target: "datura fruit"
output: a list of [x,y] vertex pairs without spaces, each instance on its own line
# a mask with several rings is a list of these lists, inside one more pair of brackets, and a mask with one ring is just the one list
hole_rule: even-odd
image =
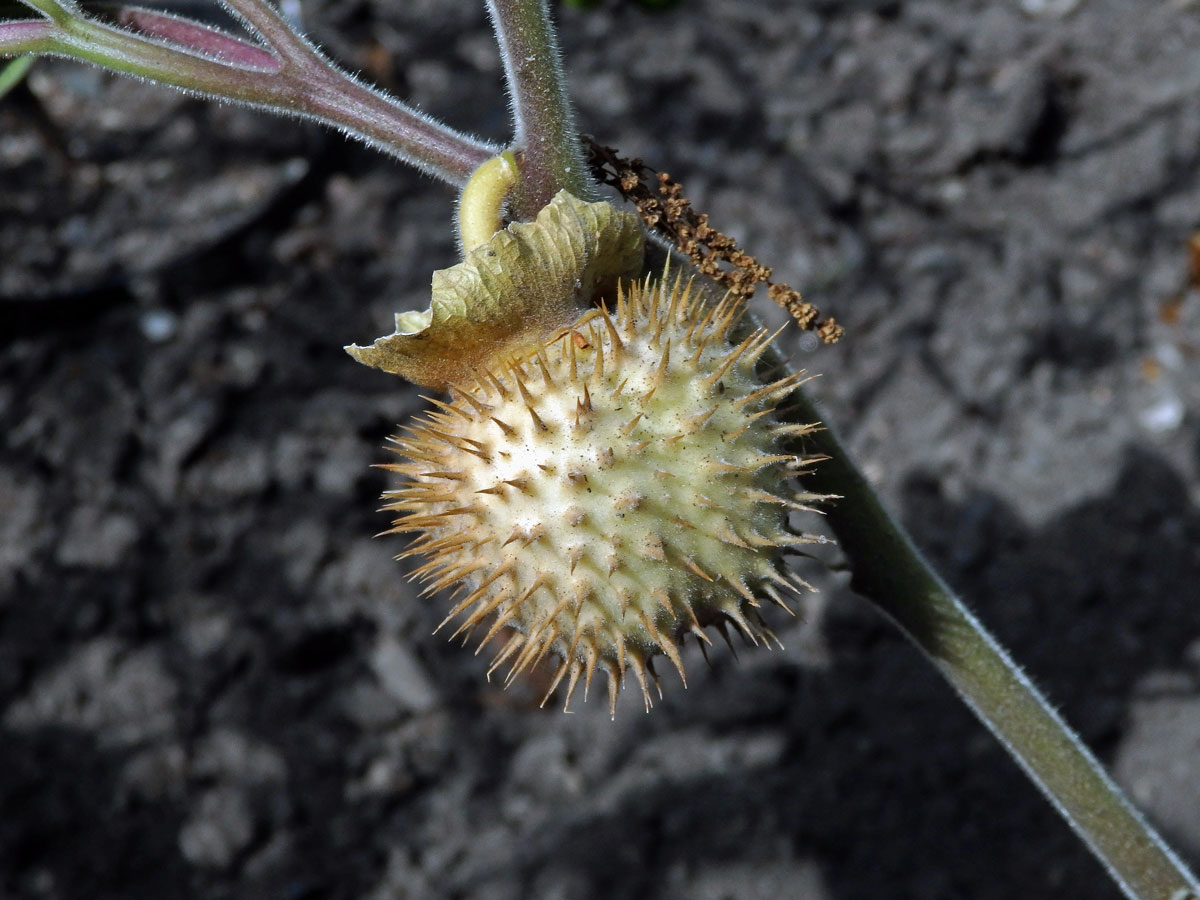
[[786,596],[808,586],[786,566],[784,556],[819,538],[792,530],[788,515],[819,499],[788,486],[813,460],[789,451],[814,425],[781,423],[774,408],[806,379],[803,373],[766,374],[763,356],[774,336],[744,322],[744,302],[732,296],[713,304],[679,277],[630,282],[642,265],[642,232],[635,218],[606,203],[586,203],[561,192],[533,223],[511,225],[468,253],[462,264],[435,274],[431,309],[397,316],[397,333],[348,351],[360,360],[451,395],[394,439],[402,483],[384,496],[396,517],[391,532],[416,536],[404,556],[422,559],[414,573],[432,593],[452,588],[454,605],[442,625],[457,622],[455,635],[481,634],[479,646],[503,638],[489,673],[507,664],[509,680],[548,657],[557,658],[546,699],[565,681],[566,704],[581,681],[587,690],[597,669],[605,670],[611,712],[629,670],[650,709],[655,657],[665,656],[687,683],[680,645],[689,632],[705,646],[707,626],[733,627],[755,644],[775,638],[758,613],[763,600],[787,607]]

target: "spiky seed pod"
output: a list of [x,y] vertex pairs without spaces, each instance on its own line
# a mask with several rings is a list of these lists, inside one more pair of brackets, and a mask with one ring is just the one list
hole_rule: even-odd
[[610,709],[613,713],[626,670],[632,670],[649,710],[654,656],[666,656],[687,683],[679,646],[686,633],[707,644],[704,627],[732,625],[753,643],[774,639],[757,612],[764,599],[786,607],[785,593],[807,586],[786,570],[784,554],[817,539],[789,528],[789,511],[807,509],[814,497],[787,489],[791,478],[811,462],[780,450],[781,439],[812,428],[777,422],[773,407],[806,379],[802,372],[767,381],[760,377],[758,361],[774,336],[761,329],[735,338],[742,305],[733,299],[711,307],[677,281],[633,286],[620,295],[615,310],[593,309],[522,354],[496,357],[486,368],[451,386],[452,398],[392,440],[404,461],[387,467],[405,477],[405,484],[388,493],[388,509],[398,514],[391,532],[417,535],[405,556],[425,557],[415,572],[430,594],[453,586],[455,604],[442,626],[460,618],[454,635],[481,634],[480,648],[500,634],[508,634],[488,673],[507,663],[509,680],[551,655],[560,659],[543,703],[565,679],[567,704],[581,679],[587,692],[597,668],[606,671]]

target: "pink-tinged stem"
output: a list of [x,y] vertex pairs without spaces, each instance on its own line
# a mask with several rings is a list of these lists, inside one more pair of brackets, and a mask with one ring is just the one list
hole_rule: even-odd
[[272,53],[252,43],[217,30],[174,16],[137,8],[126,8],[117,13],[117,22],[144,36],[156,38],[181,48],[243,68],[277,72],[282,68],[281,60]]
[[0,22],[0,55],[42,54],[64,56],[175,87],[210,98],[240,102],[269,111],[303,117],[332,126],[453,185],[462,186],[482,163],[498,154],[500,148],[455,131],[342,72],[288,25],[266,0],[229,0],[227,6],[265,42],[265,47],[202,24],[146,10],[130,9],[116,13],[129,27],[114,26],[86,17],[71,0],[22,0],[48,17],[45,21]]
[[42,44],[51,36],[54,28],[53,24],[46,20],[19,20],[0,23],[0,54],[13,56],[39,52]]
[[285,61],[299,68],[304,68],[316,58],[320,58],[315,48],[292,28],[289,22],[272,6],[262,0],[221,0],[222,4],[256,33]]

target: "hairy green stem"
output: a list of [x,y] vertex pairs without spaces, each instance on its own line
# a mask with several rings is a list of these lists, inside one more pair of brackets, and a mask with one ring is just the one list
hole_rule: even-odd
[[20,0],[25,4],[46,16],[51,21],[61,24],[71,19],[82,15],[78,5],[72,0]]
[[561,188],[583,199],[594,199],[597,190],[586,163],[566,85],[557,41],[545,0],[488,0],[488,5],[504,65],[515,123],[514,150],[520,172],[520,179],[509,199],[510,213],[517,219],[532,220]]
[[[827,518],[853,568],[851,587],[885,613],[920,648],[1026,772],[1132,900],[1200,900],[1200,884],[1127,799],[1098,762],[1017,665],[920,555],[900,525],[890,516],[833,431],[828,428],[805,438],[804,451],[829,457],[802,478],[807,490],[841,497],[827,508]],[[823,418],[812,400],[798,391],[786,417],[798,422],[818,422]]]
[[478,166],[498,153],[499,148],[457,132],[341,71],[303,38],[264,0],[229,0],[228,7],[267,43],[264,48],[186,20],[142,10],[128,10],[126,20],[151,36],[88,18],[72,3],[55,0],[24,0],[46,16],[46,20],[0,22],[0,57],[27,54],[58,55],[95,64],[111,70],[151,80],[210,98],[236,101],[264,110],[306,118],[330,125],[451,184],[463,186]]

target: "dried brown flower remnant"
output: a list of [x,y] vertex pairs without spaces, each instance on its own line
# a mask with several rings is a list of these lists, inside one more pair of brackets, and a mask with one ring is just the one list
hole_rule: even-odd
[[740,248],[735,240],[710,226],[708,214],[696,212],[682,190],[682,186],[667,174],[649,168],[639,159],[629,159],[585,136],[584,141],[589,151],[589,162],[594,176],[603,183],[612,186],[633,203],[646,226],[670,241],[702,273],[728,289],[743,301],[749,299],[759,283],[767,283],[770,299],[789,312],[801,329],[815,330],[825,343],[835,343],[842,337],[843,329],[832,316],[820,321],[820,312],[814,305],[802,300],[800,293],[786,284],[771,281],[772,270]]
[[518,223],[493,234],[487,242],[471,249],[461,264],[433,273],[430,308],[396,314],[396,330],[368,345],[345,348],[357,361],[404,377],[413,383],[440,389],[467,378],[497,355],[539,343],[545,334],[570,323],[589,302],[613,287],[618,279],[635,274],[643,263],[643,233],[635,215],[604,202],[585,203],[562,191],[529,223]]
[[1187,241],[1188,261],[1188,273],[1190,285],[1192,287],[1200,288],[1200,231],[1195,231],[1189,236]]

